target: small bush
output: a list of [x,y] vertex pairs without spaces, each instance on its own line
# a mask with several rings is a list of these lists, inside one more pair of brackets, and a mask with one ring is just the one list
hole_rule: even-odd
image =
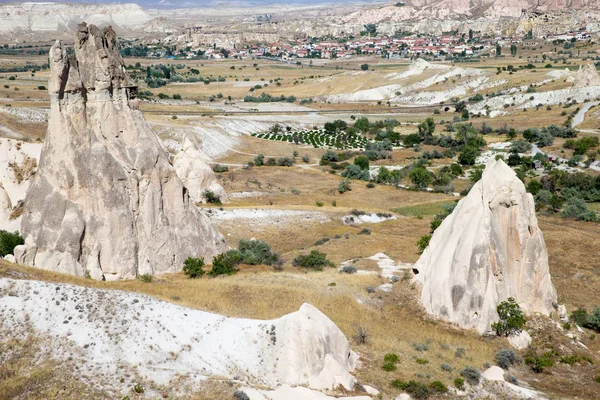
[[342,272],[348,274],[353,274],[357,272],[357,269],[353,266],[344,266],[341,271]]
[[420,351],[427,351],[429,348],[427,344],[423,343],[414,343],[412,346],[415,350]]
[[375,186],[375,184],[371,182],[367,183],[366,187],[369,188],[374,188]]
[[461,358],[465,356],[466,354],[466,352],[464,348],[458,347],[455,352],[455,357],[457,358]]
[[3,257],[9,254],[13,254],[15,247],[19,245],[23,245],[24,241],[21,235],[17,232],[12,233],[4,230],[0,230],[0,257]]
[[389,353],[384,356],[384,362],[391,362],[395,364],[395,363],[399,362],[399,356],[394,353]]
[[442,363],[440,366],[441,369],[447,372],[452,372],[453,368],[452,366],[446,363]]
[[312,250],[308,255],[298,255],[293,261],[293,266],[297,267],[301,267],[308,268],[315,270],[320,271],[325,267],[335,267],[334,263],[327,259],[327,255],[316,250]]
[[413,399],[427,399],[431,394],[431,393],[428,387],[422,383],[411,380],[409,381],[404,390],[406,393],[410,394]]
[[417,358],[414,360],[419,364],[424,365],[429,363],[429,361],[427,359]]
[[368,343],[369,337],[370,335],[367,328],[357,323],[356,323],[354,324],[353,325],[353,332],[354,330],[353,338],[355,342],[359,345],[364,345]]
[[531,355],[525,358],[525,363],[531,366],[532,370],[537,373],[542,373],[545,369],[554,366],[554,354],[552,351],[548,351],[540,356],[536,355]]
[[465,382],[463,378],[462,378],[459,377],[454,379],[454,384],[457,389],[462,391],[463,390],[465,389],[465,385],[464,384]]
[[509,367],[522,362],[522,358],[511,349],[501,349],[496,352],[495,357],[495,361],[498,366],[508,371]]
[[394,379],[390,384],[392,387],[397,389],[404,390],[408,387],[408,383],[400,380],[398,379]]
[[231,275],[237,272],[236,267],[242,262],[243,258],[241,253],[237,250],[229,250],[220,254],[213,258],[212,267],[208,274],[211,276]]
[[358,232],[358,235],[369,235],[371,234],[371,230],[367,228],[363,228],[362,230]]
[[448,392],[448,389],[446,385],[439,381],[433,381],[432,383],[431,381],[430,387],[435,391],[439,393],[444,393]]
[[474,386],[478,384],[479,384],[481,378],[481,374],[479,370],[478,370],[473,367],[465,367],[460,373],[461,376],[466,379],[466,381],[470,384]]
[[229,171],[228,170],[228,168],[229,167],[218,164],[215,164],[212,168],[213,172],[217,173],[221,173]]
[[203,269],[205,263],[203,258],[198,258],[188,257],[184,262],[183,272],[191,279],[196,278],[202,277],[205,272]]
[[145,390],[143,386],[139,384],[137,384],[133,387],[133,391],[138,394],[141,394],[145,392]]
[[139,280],[145,283],[152,283],[153,281],[153,275],[151,274],[143,274],[139,276]]
[[518,385],[519,383],[518,379],[513,375],[509,374],[508,373],[506,380],[510,383],[515,384],[513,385]]
[[432,235],[424,235],[418,240],[416,244],[419,249],[419,254],[422,254],[424,251],[428,246],[431,239]]
[[323,207],[324,203],[320,201],[317,201],[316,203],[317,207]]
[[272,251],[269,244],[260,240],[240,240],[238,244],[238,251],[241,256],[241,263],[252,265],[257,265],[261,264],[273,266],[281,264],[280,256]]
[[331,240],[330,239],[326,237],[321,239],[320,239],[316,241],[314,245],[317,246],[323,245],[324,244]]
[[206,190],[202,193],[204,198],[207,203],[216,204],[218,205],[222,204],[221,201],[220,197],[210,190]]
[[340,194],[342,194],[348,191],[351,191],[351,183],[350,179],[346,178],[340,182],[337,189]]
[[234,394],[234,396],[235,400],[250,400],[250,397],[244,392],[240,390],[236,390]]
[[382,366],[382,369],[387,372],[390,372],[396,370],[396,364],[392,362],[384,362]]

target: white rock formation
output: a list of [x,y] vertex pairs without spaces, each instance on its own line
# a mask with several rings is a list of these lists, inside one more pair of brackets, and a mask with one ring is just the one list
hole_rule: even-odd
[[130,374],[163,385],[177,382],[177,387],[186,387],[185,382],[196,383],[203,378],[236,379],[268,388],[275,388],[281,385],[302,386],[317,390],[334,389],[340,385],[350,390],[356,381],[350,373],[357,366],[358,356],[351,350],[348,340],[337,326],[316,308],[304,303],[298,311],[273,320],[257,320],[232,318],[179,306],[136,293],[88,288],[78,286],[35,281],[0,278],[0,333],[10,332],[11,337],[30,334],[29,328],[39,337],[47,339],[53,356],[59,360],[71,358],[82,375],[92,375],[99,385],[130,390],[127,382],[119,384],[119,378]]
[[594,64],[590,63],[584,66],[580,66],[579,70],[575,73],[574,87],[579,88],[583,88],[591,86],[600,86],[600,76]]
[[210,258],[226,249],[225,241],[206,216],[196,208],[170,163],[167,153],[137,108],[136,91],[125,71],[114,31],[81,24],[76,35],[73,56],[58,42],[50,49],[50,70],[49,90],[51,105],[47,136],[42,151],[38,171],[26,196],[24,214],[21,228],[27,244],[14,250],[18,262],[37,267],[77,275],[90,274],[92,278],[111,280],[134,277],[141,274],[154,274],[179,271],[188,256]]
[[224,189],[217,181],[215,175],[209,165],[204,159],[203,155],[189,138],[185,136],[181,149],[175,156],[173,160],[173,166],[177,174],[189,192],[190,198],[196,202],[205,202],[204,193],[207,190],[211,191],[220,198],[223,202],[228,200]]
[[428,246],[414,267],[417,272],[416,278],[422,285],[421,302],[428,313],[468,329],[473,328],[482,333],[489,330],[491,323],[498,320],[496,308],[499,303],[510,297],[515,298],[525,312],[550,313],[556,300],[556,293],[549,274],[547,249],[536,219],[533,199],[512,169],[500,160],[493,160],[488,163],[480,181],[475,184],[467,196],[459,202],[452,214],[446,218],[434,233]]

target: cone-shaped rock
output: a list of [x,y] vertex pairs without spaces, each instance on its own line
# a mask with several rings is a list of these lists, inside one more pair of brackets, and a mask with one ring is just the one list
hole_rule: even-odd
[[488,163],[479,182],[475,184],[467,196],[459,202],[454,210],[435,231],[428,246],[414,267],[418,273],[416,278],[422,285],[421,302],[425,309],[436,317],[450,321],[466,329],[474,328],[482,333],[489,330],[491,323],[499,320],[496,310],[497,304],[513,296],[526,312],[536,312],[548,314],[556,301],[556,293],[549,273],[547,249],[536,219],[533,199],[512,169],[501,160]]
[[57,42],[50,49],[49,59],[51,74],[49,85],[51,106],[48,130],[40,159],[39,168],[26,197],[22,229],[27,244],[15,250],[18,262],[45,269],[78,275],[89,274],[96,279],[132,278],[139,274],[173,272],[180,270],[187,256],[210,258],[227,248],[223,237],[189,199],[188,193],[169,161],[168,155],[158,139],[137,109],[136,88],[126,74],[114,31],[110,28],[101,29],[84,24],[79,25],[72,53]]

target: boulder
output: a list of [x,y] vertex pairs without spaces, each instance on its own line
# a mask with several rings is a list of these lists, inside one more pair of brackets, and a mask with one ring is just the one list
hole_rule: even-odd
[[459,202],[454,210],[435,231],[428,246],[414,266],[417,281],[422,285],[421,302],[427,312],[438,318],[449,321],[467,329],[475,329],[482,333],[488,331],[492,323],[498,320],[497,305],[511,296],[515,298],[525,312],[550,314],[556,301],[556,292],[549,273],[547,249],[536,219],[533,199],[513,170],[501,160],[491,160],[486,166],[481,179],[473,187],[467,196]]
[[530,334],[527,331],[523,330],[518,333],[515,333],[508,336],[508,340],[511,345],[515,348],[519,350],[527,349],[530,345],[532,341]]
[[189,194],[170,163],[168,154],[137,108],[137,89],[128,76],[119,53],[116,35],[110,27],[102,29],[83,23],[78,26],[72,54],[58,40],[50,50],[49,59],[51,75],[48,84],[51,104],[47,135],[41,154],[38,170],[26,195],[21,229],[27,243],[14,252],[18,262],[45,269],[82,276],[88,274],[93,278],[111,280],[135,277],[142,274],[155,274],[180,271],[186,257],[203,257],[208,261],[227,248],[223,237],[204,214],[190,200]]

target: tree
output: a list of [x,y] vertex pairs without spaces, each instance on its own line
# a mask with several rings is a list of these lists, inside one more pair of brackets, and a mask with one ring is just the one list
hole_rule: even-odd
[[491,328],[495,331],[498,336],[508,336],[512,334],[517,334],[521,332],[525,323],[525,317],[519,305],[514,298],[510,297],[505,301],[501,302],[497,307],[497,312],[499,317],[499,321],[495,323],[492,323]]
[[260,166],[264,165],[264,155],[262,154],[258,154],[254,159],[254,165],[256,166]]
[[367,64],[362,64],[361,67],[362,71],[368,71],[369,69],[369,65]]
[[357,119],[354,125],[355,128],[360,131],[365,132],[369,130],[370,126],[369,120],[365,117],[361,117]]
[[376,24],[367,24],[365,25],[364,26],[365,30],[364,33],[371,36],[376,36],[377,34],[377,28]]
[[419,136],[424,143],[430,143],[433,134],[435,130],[435,122],[432,117],[428,117],[422,122],[418,126],[418,132]]
[[293,267],[300,267],[309,268],[314,270],[321,271],[325,267],[333,267],[336,265],[327,259],[327,255],[316,250],[312,250],[309,255],[298,255],[293,261]]
[[354,160],[354,165],[359,167],[362,170],[368,170],[370,165],[368,157],[367,157],[363,155],[359,155],[361,156],[357,156]]
[[0,258],[1,258],[9,254],[13,254],[14,248],[19,245],[23,245],[24,241],[19,232],[12,233],[4,230],[0,230]]
[[473,35],[474,33],[472,29],[469,29],[469,34],[468,32],[469,37],[469,41],[472,41],[473,39]]
[[433,173],[432,173],[425,168],[421,166],[419,167],[413,168],[409,175],[409,178],[413,184],[417,185],[418,187],[423,188],[427,187],[432,181],[434,177]]
[[501,49],[501,47],[499,43],[497,43],[496,46],[496,56],[500,56],[502,52]]
[[479,149],[473,146],[464,146],[460,153],[459,154],[458,160],[460,164],[465,165],[474,165],[477,157],[479,154]]

